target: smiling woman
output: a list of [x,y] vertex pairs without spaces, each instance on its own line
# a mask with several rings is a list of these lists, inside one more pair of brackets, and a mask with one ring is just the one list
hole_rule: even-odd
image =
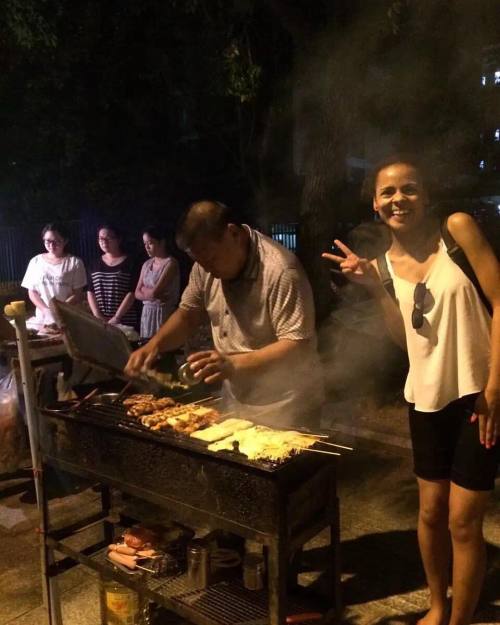
[[[482,524],[490,492],[493,488],[500,452],[497,440],[500,433],[500,264],[473,219],[465,213],[453,213],[442,227],[428,210],[428,198],[421,169],[412,158],[396,156],[375,167],[371,185],[373,208],[390,231],[391,244],[386,254],[371,262],[358,256],[341,242],[336,242],[346,256],[322,254],[339,265],[346,277],[365,286],[380,306],[390,333],[408,352],[409,369],[404,396],[408,400],[415,473],[419,484],[420,506],[418,533],[421,552],[431,594],[431,610],[420,624],[470,623],[478,598],[485,567],[485,549],[482,534]],[[453,552],[453,602],[451,620],[447,616],[447,593],[450,558],[449,542],[450,534]],[[454,260],[446,238],[463,251],[474,275],[467,275]],[[492,319],[471,277],[476,279],[491,305]]]

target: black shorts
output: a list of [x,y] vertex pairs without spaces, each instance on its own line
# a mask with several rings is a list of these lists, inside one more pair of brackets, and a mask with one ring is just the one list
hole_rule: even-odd
[[469,423],[477,393],[458,399],[437,412],[417,412],[412,404],[409,408],[409,416],[414,462],[414,470],[417,477],[428,480],[447,479],[468,490],[481,491],[492,490],[500,457],[500,439],[490,450],[480,444],[478,422]]

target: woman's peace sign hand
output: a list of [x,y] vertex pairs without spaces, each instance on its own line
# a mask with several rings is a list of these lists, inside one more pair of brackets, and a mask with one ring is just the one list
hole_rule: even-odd
[[345,254],[345,257],[340,256],[329,253],[323,253],[322,257],[338,264],[343,274],[351,281],[355,283],[364,285],[368,288],[375,288],[382,285],[376,269],[366,258],[361,258],[357,255],[346,245],[339,240],[334,240],[335,245]]

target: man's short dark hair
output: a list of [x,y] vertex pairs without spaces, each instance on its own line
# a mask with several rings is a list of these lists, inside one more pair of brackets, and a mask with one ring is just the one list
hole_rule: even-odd
[[234,224],[241,227],[240,220],[235,211],[223,203],[213,200],[203,200],[191,203],[181,216],[178,222],[176,230],[176,240],[177,244],[180,248],[185,250],[191,246],[194,241],[199,239],[218,240],[222,237],[228,224]]

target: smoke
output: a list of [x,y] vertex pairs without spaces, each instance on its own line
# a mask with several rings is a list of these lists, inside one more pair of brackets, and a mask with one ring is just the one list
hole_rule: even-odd
[[[394,151],[414,152],[426,161],[435,178],[433,186],[438,196],[448,197],[473,184],[477,173],[477,153],[481,122],[480,80],[481,49],[488,41],[488,10],[494,18],[493,3],[460,1],[452,3],[442,0],[402,0],[398,2],[353,3],[340,20],[334,16],[312,42],[297,47],[293,80],[294,108],[282,111],[281,125],[294,119],[294,170],[303,183],[299,221],[307,236],[306,245],[317,257],[338,233],[339,223],[356,223],[363,212],[368,219],[371,215],[371,208],[352,201],[360,187],[363,167]],[[386,336],[383,321],[363,291],[350,287],[336,288],[332,313],[319,332],[319,347],[326,374],[327,390],[335,397],[361,395],[381,396],[401,388],[406,371],[405,358]],[[373,258],[385,245],[382,233],[367,228],[354,234],[353,249]],[[322,269],[319,262],[306,257],[306,267],[318,292],[317,275]],[[319,290],[320,304],[329,294]],[[267,144],[274,145],[268,135]]]

